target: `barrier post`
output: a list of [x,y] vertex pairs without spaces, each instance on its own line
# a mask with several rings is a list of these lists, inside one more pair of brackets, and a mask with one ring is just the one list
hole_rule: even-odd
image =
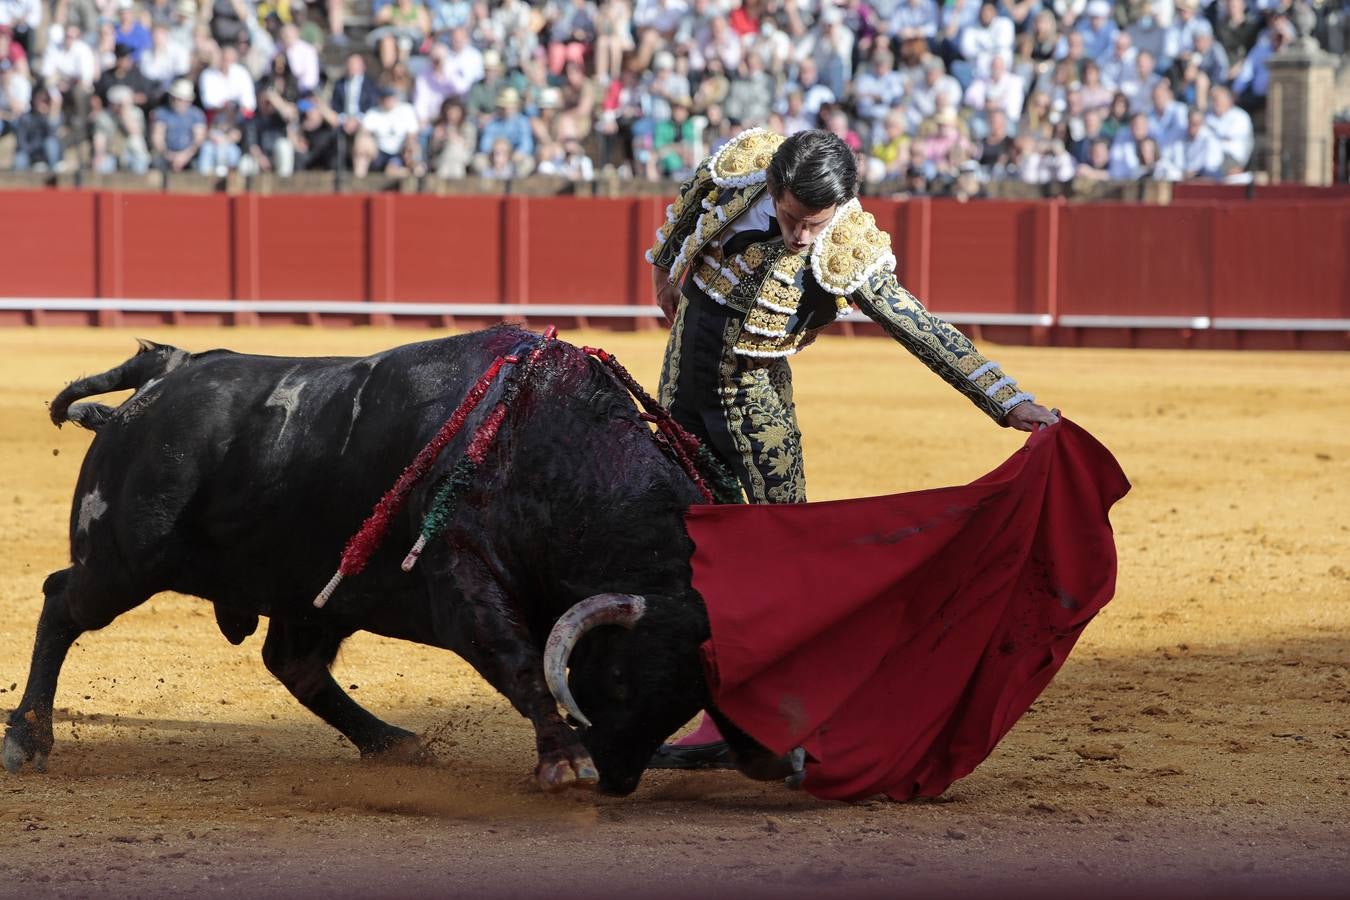
[[[259,284],[258,211],[259,196],[251,193],[230,197],[230,206],[232,245],[232,300],[258,300],[260,295]],[[236,310],[232,315],[234,325],[255,326],[259,324],[259,316],[257,312]]]
[[[368,257],[369,288],[367,299],[373,302],[389,302],[397,299],[397,258],[398,246],[395,207],[401,195],[391,194],[375,194],[367,198],[367,240],[365,249]],[[371,325],[386,327],[393,326],[393,316],[387,313],[370,313],[369,320]]]

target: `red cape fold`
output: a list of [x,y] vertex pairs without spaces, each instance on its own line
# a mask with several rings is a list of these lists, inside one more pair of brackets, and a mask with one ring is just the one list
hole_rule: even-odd
[[705,599],[712,632],[702,651],[715,704],[743,729],[777,753],[803,746],[809,755],[805,789],[821,798],[852,800],[883,794],[898,800],[937,795],[980,764],[1051,680],[1083,629],[1115,592],[1116,555],[1108,511],[1130,486],[1110,452],[1080,427],[1066,420],[1036,433],[1000,467],[969,485],[879,497],[790,505],[694,506],[686,516],[693,543],[694,586]]

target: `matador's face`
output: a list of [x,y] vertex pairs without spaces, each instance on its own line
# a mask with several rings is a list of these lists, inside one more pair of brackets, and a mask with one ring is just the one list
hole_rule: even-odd
[[834,205],[818,210],[801,203],[791,191],[785,188],[774,199],[775,213],[785,245],[790,252],[799,254],[807,251],[815,239],[829,222],[838,208]]

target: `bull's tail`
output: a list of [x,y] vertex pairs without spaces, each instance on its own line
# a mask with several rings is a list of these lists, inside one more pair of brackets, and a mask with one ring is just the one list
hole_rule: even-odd
[[153,379],[161,377],[187,361],[189,354],[183,350],[138,338],[139,349],[136,354],[118,366],[105,372],[76,380],[61,391],[50,404],[50,417],[59,428],[65,422],[70,421],[90,430],[97,431],[115,411],[114,407],[99,403],[74,403],[86,397],[119,390],[138,390]]

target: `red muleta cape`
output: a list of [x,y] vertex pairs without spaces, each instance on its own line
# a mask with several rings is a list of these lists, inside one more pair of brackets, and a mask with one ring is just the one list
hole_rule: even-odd
[[817,797],[852,801],[883,793],[898,800],[937,795],[980,764],[1052,679],[1084,627],[1115,591],[1116,555],[1107,511],[1130,487],[1110,452],[1080,427],[1064,420],[1030,436],[1025,445],[994,471],[969,485],[879,497],[790,505],[694,506],[686,517],[693,544],[694,585],[706,602],[712,636],[702,647],[714,703],[742,728],[776,753],[803,746],[809,755],[804,788]]

